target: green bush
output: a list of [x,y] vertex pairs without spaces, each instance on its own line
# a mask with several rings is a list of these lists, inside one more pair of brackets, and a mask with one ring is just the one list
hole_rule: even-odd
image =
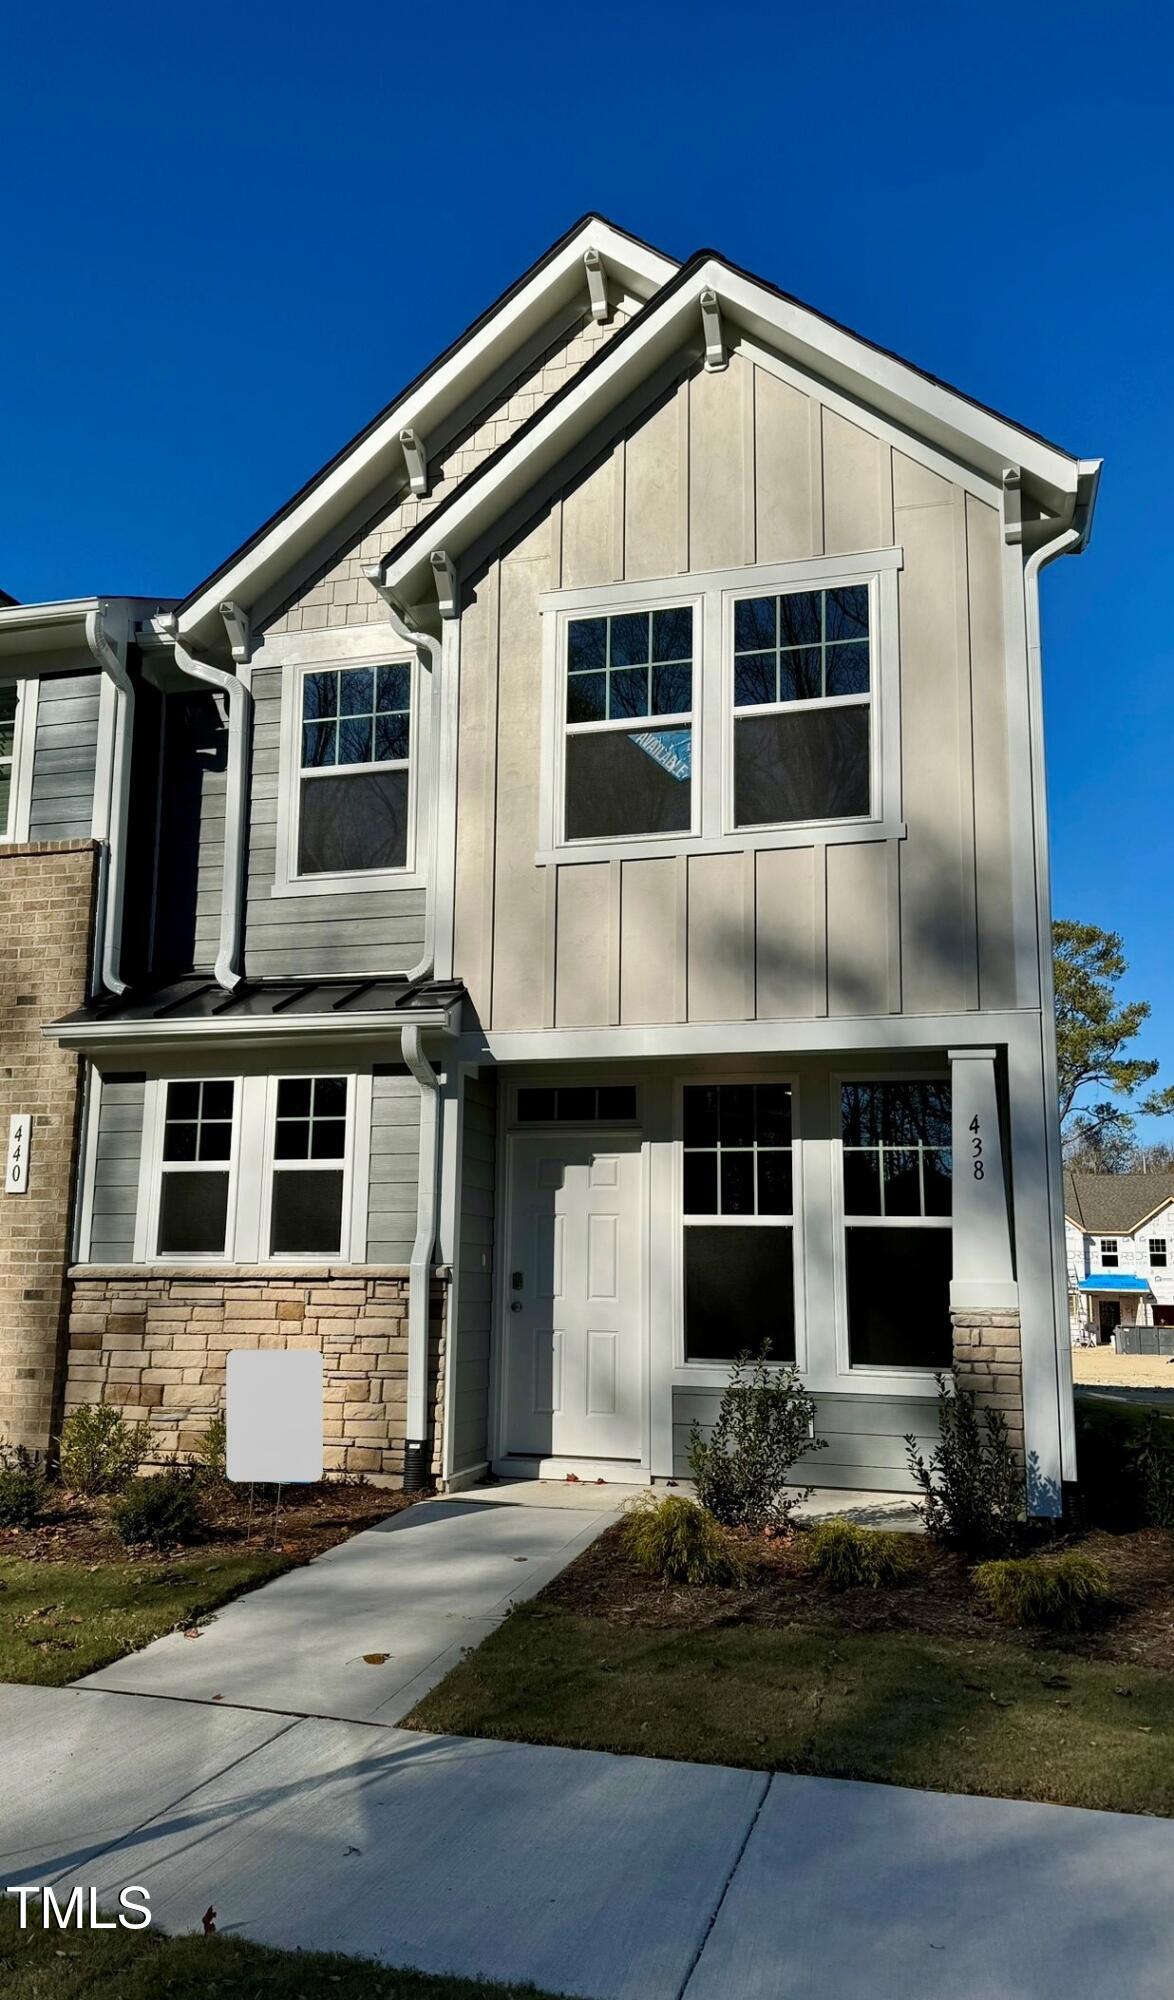
[[979,1415],[974,1394],[938,1375],[938,1440],[927,1466],[912,1435],[905,1437],[908,1470],[925,1497],[919,1509],[928,1531],[938,1541],[975,1553],[1006,1549],[1014,1538],[1024,1509],[1024,1474],[1010,1442],[1003,1412],[988,1408]]
[[216,1488],[227,1484],[226,1455],[226,1417],[221,1413],[213,1418],[206,1432],[202,1434],[192,1453],[192,1463],[196,1473],[205,1486]]
[[1104,1566],[1095,1558],[1075,1552],[1055,1556],[992,1560],[979,1565],[972,1574],[975,1587],[1003,1623],[1020,1626],[1036,1624],[1067,1631],[1084,1630],[1103,1621],[1111,1605],[1109,1578]]
[[60,1471],[63,1484],[72,1491],[85,1496],[119,1492],[136,1473],[149,1448],[150,1430],[144,1421],[130,1426],[114,1406],[104,1404],[80,1406],[67,1418],[58,1441]]
[[203,1525],[198,1476],[191,1467],[171,1467],[157,1475],[134,1477],[111,1506],[110,1517],[114,1532],[126,1547],[147,1543],[158,1546],[190,1543],[196,1539]]
[[744,1579],[744,1561],[724,1529],[699,1505],[681,1494],[659,1498],[650,1493],[632,1504],[625,1514],[620,1535],[624,1553],[642,1570],[666,1582],[718,1586],[738,1584]]
[[767,1524],[788,1525],[792,1507],[808,1491],[785,1493],[795,1464],[807,1453],[825,1448],[827,1442],[814,1436],[815,1401],[801,1385],[795,1366],[770,1366],[764,1349],[755,1362],[748,1353],[737,1357],[708,1440],[695,1421],[690,1434],[689,1463],[699,1500],[721,1525],[761,1531]]
[[22,1445],[0,1448],[0,1527],[28,1528],[34,1525],[44,1506],[47,1483],[44,1467],[36,1456]]
[[904,1581],[912,1569],[913,1561],[907,1537],[897,1533],[864,1528],[846,1519],[837,1518],[815,1525],[803,1539],[803,1554],[807,1566],[830,1590],[839,1591],[856,1588],[888,1589]]
[[1139,1494],[1144,1525],[1170,1530],[1174,1527],[1174,1426],[1156,1410],[1150,1409],[1126,1444],[1125,1451]]

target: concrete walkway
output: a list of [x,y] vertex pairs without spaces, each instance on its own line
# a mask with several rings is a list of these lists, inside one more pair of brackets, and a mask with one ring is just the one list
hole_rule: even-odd
[[1139,2000],[1170,2000],[1174,1959],[1174,1822],[561,1749],[423,1735],[393,1725],[466,1645],[560,1568],[613,1517],[617,1489],[488,1493],[422,1504],[228,1608],[199,1640],[168,1639],[70,1689],[0,1687],[2,1882],[95,1886],[104,1902],[130,1883],[146,1885],[156,1921],[167,1930],[195,1929],[211,1903],[220,1930],[283,1946],[344,1950],[430,1971],[477,1974],[595,2000],[1101,2000],[1108,1990]]

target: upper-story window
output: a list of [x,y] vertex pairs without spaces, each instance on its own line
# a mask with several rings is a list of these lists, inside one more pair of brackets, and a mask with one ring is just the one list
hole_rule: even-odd
[[570,620],[566,629],[564,838],[569,841],[690,832],[694,822],[693,745],[693,607],[678,606]]
[[1107,1269],[1112,1268],[1119,1268],[1119,1252],[1118,1239],[1111,1237],[1101,1237],[1100,1242],[1100,1254],[1102,1267]]
[[1149,1260],[1152,1268],[1167,1268],[1167,1239],[1154,1237],[1149,1239]]
[[861,584],[838,589],[803,590],[737,599],[734,606],[733,706],[734,710],[734,823],[738,827],[868,816],[871,801],[869,589]]
[[302,677],[300,695],[300,766],[296,854],[298,876],[328,875],[404,868],[408,861],[410,827],[412,666],[405,662],[306,671]]
[[18,691],[15,684],[0,685],[0,839],[11,838],[11,826],[14,815],[15,795],[14,777]]

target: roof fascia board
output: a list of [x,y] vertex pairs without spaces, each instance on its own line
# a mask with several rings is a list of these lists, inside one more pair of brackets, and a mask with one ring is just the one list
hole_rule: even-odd
[[[74,644],[89,657],[85,633],[87,617],[104,608],[115,614],[124,610],[129,624],[175,601],[171,600],[95,596],[75,599],[0,607],[0,657],[18,657],[29,662],[30,669],[35,671],[37,653],[57,653]],[[51,671],[68,671],[68,665],[57,665]]]
[[295,505],[279,514],[262,536],[208,581],[178,615],[181,636],[217,626],[219,602],[231,596],[251,606],[273,579],[274,566],[294,560],[309,542],[322,539],[329,516],[355,506],[358,496],[403,461],[398,432],[411,426],[427,436],[470,391],[473,383],[491,375],[581,288],[586,302],[587,288],[582,259],[588,246],[598,250],[610,272],[632,293],[649,296],[674,274],[676,264],[597,218],[589,218],[537,272],[415,384],[311,485]]
[[170,1021],[128,1020],[47,1025],[41,1030],[45,1037],[67,1049],[94,1053],[187,1046],[230,1047],[287,1046],[308,1041],[329,1043],[382,1040],[410,1025],[449,1036],[455,1032],[456,1008],[417,1010],[406,1013],[307,1014],[275,1020],[267,1016],[244,1019],[212,1021],[207,1018]]
[[493,515],[507,510],[556,458],[572,447],[665,358],[667,351],[700,343],[700,293],[712,288],[732,319],[762,345],[778,348],[801,366],[942,451],[950,460],[968,464],[994,484],[1007,463],[1019,465],[1043,500],[1062,514],[1072,512],[1083,465],[908,366],[711,257],[690,266],[682,282],[668,288],[541,412],[412,533],[387,560],[384,579],[403,601],[414,602],[426,595],[423,574],[434,546],[459,556],[488,530]]

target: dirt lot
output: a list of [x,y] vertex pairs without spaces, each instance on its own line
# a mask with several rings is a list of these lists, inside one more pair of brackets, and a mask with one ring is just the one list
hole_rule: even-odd
[[1074,1382],[1078,1386],[1154,1387],[1174,1392],[1174,1359],[1160,1356],[1134,1356],[1118,1354],[1108,1347],[1074,1348],[1072,1352]]

